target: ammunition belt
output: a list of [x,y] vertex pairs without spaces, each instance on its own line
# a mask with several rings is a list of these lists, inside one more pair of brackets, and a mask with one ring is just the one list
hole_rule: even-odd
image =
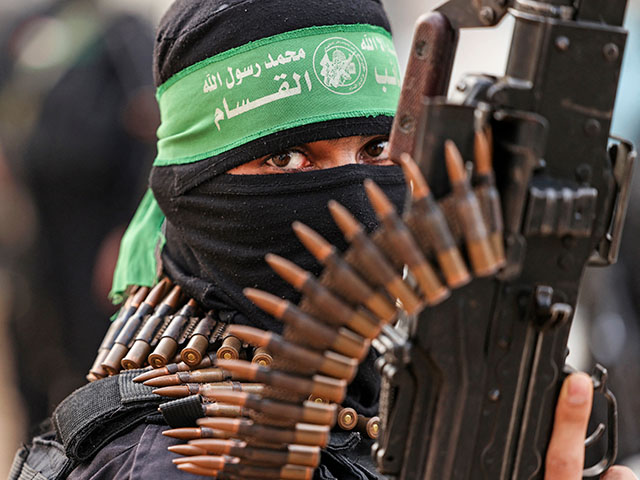
[[[172,287],[168,279],[164,279],[154,290],[143,287],[132,288],[125,304],[103,340],[87,379],[92,382],[123,370],[127,373],[131,367],[153,367],[157,369],[166,367],[166,374],[179,374],[179,370],[184,372],[178,383],[208,383],[225,381],[230,376],[216,375],[216,369],[210,369],[216,358],[226,360],[248,360],[259,366],[289,369],[285,359],[277,359],[274,365],[274,356],[263,346],[254,346],[227,332],[227,324],[216,319],[213,310],[199,315],[203,310],[192,300],[181,298],[179,286]],[[177,401],[164,403],[161,409],[167,423],[174,428],[192,426],[197,418],[204,415],[201,408],[194,408],[194,402]],[[336,428],[348,431],[357,431],[372,438],[377,436],[379,421],[377,417],[365,417],[350,409],[341,409]],[[122,331],[127,329],[127,323],[137,318],[138,325],[130,331],[126,345],[117,343]],[[131,353],[134,348],[145,346],[138,351],[148,355],[141,360]],[[308,400],[327,403],[326,399],[311,394]],[[283,401],[289,399],[290,393],[285,391],[281,393]],[[351,370],[355,375],[355,365],[347,365]],[[113,362],[113,358],[120,359],[120,366]],[[197,386],[190,389],[197,395]],[[235,389],[241,391],[243,387],[239,384]],[[180,309],[176,308],[179,303],[183,305]],[[345,367],[337,364],[335,368]]]

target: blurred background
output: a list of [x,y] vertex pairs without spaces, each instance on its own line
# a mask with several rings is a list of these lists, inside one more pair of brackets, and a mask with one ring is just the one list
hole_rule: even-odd
[[[155,130],[159,121],[151,74],[151,56],[154,28],[171,0],[3,0],[0,4],[0,364],[4,373],[0,391],[0,478],[4,478],[19,443],[28,439],[61,399],[83,383],[114,309],[107,299],[120,237],[145,189],[148,170],[155,154]],[[640,251],[632,240],[640,235],[640,190],[634,187],[619,262],[612,268],[588,270],[570,341],[570,364],[588,372],[596,361],[607,365],[619,402],[621,422],[619,459],[640,472],[640,268]],[[640,144],[640,0],[630,0],[626,18],[629,35],[612,132]],[[504,71],[513,23],[508,16],[497,28],[463,31],[451,81],[452,88],[464,73],[479,72],[501,75]],[[397,49],[404,69],[416,17],[443,2],[423,0],[383,0],[391,19]]]

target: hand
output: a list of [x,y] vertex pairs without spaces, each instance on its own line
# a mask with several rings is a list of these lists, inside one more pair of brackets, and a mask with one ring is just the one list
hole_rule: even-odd
[[[589,376],[584,373],[576,373],[569,376],[563,384],[556,408],[554,427],[546,457],[545,480],[581,480],[585,454],[584,446],[593,398],[593,385]],[[637,480],[636,476],[627,467],[613,466],[601,478],[605,480]]]

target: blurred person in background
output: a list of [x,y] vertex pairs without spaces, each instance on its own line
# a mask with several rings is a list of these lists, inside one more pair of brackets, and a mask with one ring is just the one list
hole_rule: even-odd
[[[55,404],[85,381],[86,365],[91,362],[101,338],[104,320],[114,311],[107,298],[121,234],[144,190],[147,171],[155,152],[155,132],[159,119],[152,89],[151,60],[153,33],[147,22],[133,16],[115,13],[106,15],[90,1],[58,0],[40,6],[3,25],[0,34],[0,138],[5,138],[8,162],[15,177],[26,187],[35,211],[37,233],[30,248],[19,255],[6,249],[14,290],[8,315],[15,371],[31,429],[47,417]],[[29,244],[28,234],[24,235],[17,243]],[[20,218],[23,214],[14,209],[15,218]]]

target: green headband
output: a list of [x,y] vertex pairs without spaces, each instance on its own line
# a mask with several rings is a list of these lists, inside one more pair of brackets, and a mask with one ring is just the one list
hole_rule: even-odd
[[389,33],[382,28],[363,24],[351,24],[304,28],[255,41],[219,54],[197,63],[176,74],[158,88],[157,97],[160,107],[162,123],[158,131],[158,155],[153,165],[160,166],[190,163],[215,156],[251,141],[276,132],[304,125],[336,119],[395,114],[401,86],[397,56]]

